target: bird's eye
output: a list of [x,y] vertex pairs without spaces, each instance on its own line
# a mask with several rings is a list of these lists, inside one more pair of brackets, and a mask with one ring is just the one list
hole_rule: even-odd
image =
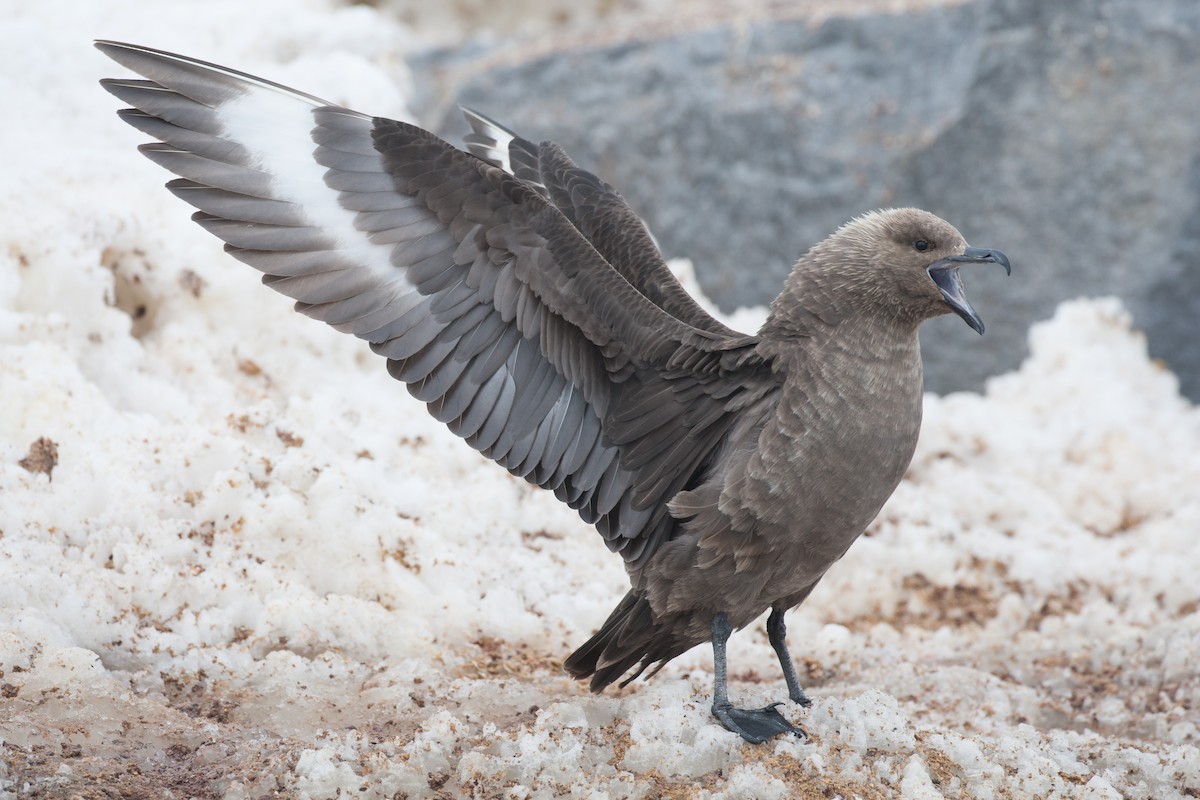
[[914,248],[918,251],[924,252],[930,247],[927,241],[923,239],[919,239],[914,242]]

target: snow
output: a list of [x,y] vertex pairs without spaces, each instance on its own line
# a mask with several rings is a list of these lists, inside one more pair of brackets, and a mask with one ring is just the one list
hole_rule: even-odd
[[[225,63],[370,112],[404,117],[404,56],[420,38],[368,7],[276,1],[161,4],[148,16],[131,0],[103,4],[30,4],[8,10],[0,82],[14,118],[2,133],[9,158],[0,175],[0,748],[0,797],[69,797],[93,787],[152,797],[625,797],[1176,798],[1200,793],[1200,536],[1200,412],[1185,401],[1116,300],[1072,300],[1030,334],[1032,354],[1019,371],[991,380],[984,395],[929,396],[920,448],[905,481],[871,528],[789,621],[789,639],[814,706],[782,709],[810,734],[751,747],[710,718],[711,655],[699,647],[650,680],[596,698],[560,672],[561,661],[606,615],[627,586],[619,562],[571,511],[474,454],[429,417],[361,343],[300,316],[188,219],[188,209],[161,188],[167,176],[134,151],[143,138],[119,121],[97,78],[124,74],[89,46],[92,36],[128,39]],[[757,707],[787,696],[761,624],[735,636],[729,649],[735,701]],[[742,312],[734,324],[749,330],[760,312]],[[1003,326],[1003,308],[991,308],[988,323]]]

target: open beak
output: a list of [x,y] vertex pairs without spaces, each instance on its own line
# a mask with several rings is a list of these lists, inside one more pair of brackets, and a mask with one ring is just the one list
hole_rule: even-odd
[[1005,254],[997,250],[983,248],[967,247],[961,255],[948,257],[935,262],[928,267],[928,273],[940,290],[946,304],[970,326],[980,334],[984,333],[984,323],[965,297],[964,288],[959,272],[959,267],[965,263],[997,263],[1004,267],[1007,274],[1011,274],[1011,263]]

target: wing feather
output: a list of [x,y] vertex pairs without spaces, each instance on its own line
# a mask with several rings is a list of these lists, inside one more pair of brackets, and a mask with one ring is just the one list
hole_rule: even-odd
[[330,249],[334,243],[326,230],[313,226],[277,225],[260,223],[247,220],[233,220],[199,211],[192,218],[202,227],[234,248],[230,252],[236,256],[238,250],[269,250],[299,252]]
[[167,188],[174,194],[210,216],[263,225],[291,227],[305,227],[304,211],[299,205],[287,201],[264,198],[202,184],[189,179],[178,179],[167,182]]
[[141,145],[139,150],[157,164],[197,185],[263,200],[271,199],[270,176],[258,170],[207,157],[194,151],[189,151],[166,142]]

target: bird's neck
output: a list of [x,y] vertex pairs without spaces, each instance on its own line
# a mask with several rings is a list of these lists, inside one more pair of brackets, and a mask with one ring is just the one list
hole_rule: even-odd
[[820,386],[830,402],[839,403],[848,398],[858,398],[851,405],[876,413],[882,409],[910,411],[919,407],[923,384],[923,369],[917,332],[920,320],[910,320],[876,304],[859,302],[841,286],[835,287],[822,280],[806,280],[794,272],[772,307],[770,315],[760,330],[761,345],[790,376],[804,376],[811,386]]
[[841,330],[872,336],[877,332],[889,336],[901,335],[914,337],[921,320],[903,313],[903,306],[893,302],[887,292],[875,290],[871,281],[853,273],[842,263],[818,246],[797,263],[785,281],[783,289],[772,303],[768,317],[759,335],[776,340],[817,339],[836,334]]
[[858,258],[847,258],[843,248],[833,246],[827,240],[815,246],[797,262],[786,279],[782,291],[772,303],[769,316],[760,332],[763,337],[779,341],[803,339],[820,339],[845,333],[872,338],[880,337],[891,339],[898,336],[915,339],[917,328],[925,317],[924,311],[913,304],[901,302],[895,292],[883,287],[873,274],[877,268],[868,265],[865,253]]
[[815,328],[805,337],[788,336],[777,339],[767,333],[761,334],[764,349],[771,351],[776,360],[790,374],[807,375],[814,384],[829,388],[838,396],[880,397],[882,403],[919,404],[923,381],[923,369],[916,327],[885,320],[851,317],[834,324]]
[[779,296],[772,303],[768,317],[759,331],[759,336],[771,342],[808,348],[842,340],[856,342],[855,346],[883,353],[902,343],[905,350],[915,348],[920,320],[896,312],[894,307],[857,296],[831,281],[792,274]]

